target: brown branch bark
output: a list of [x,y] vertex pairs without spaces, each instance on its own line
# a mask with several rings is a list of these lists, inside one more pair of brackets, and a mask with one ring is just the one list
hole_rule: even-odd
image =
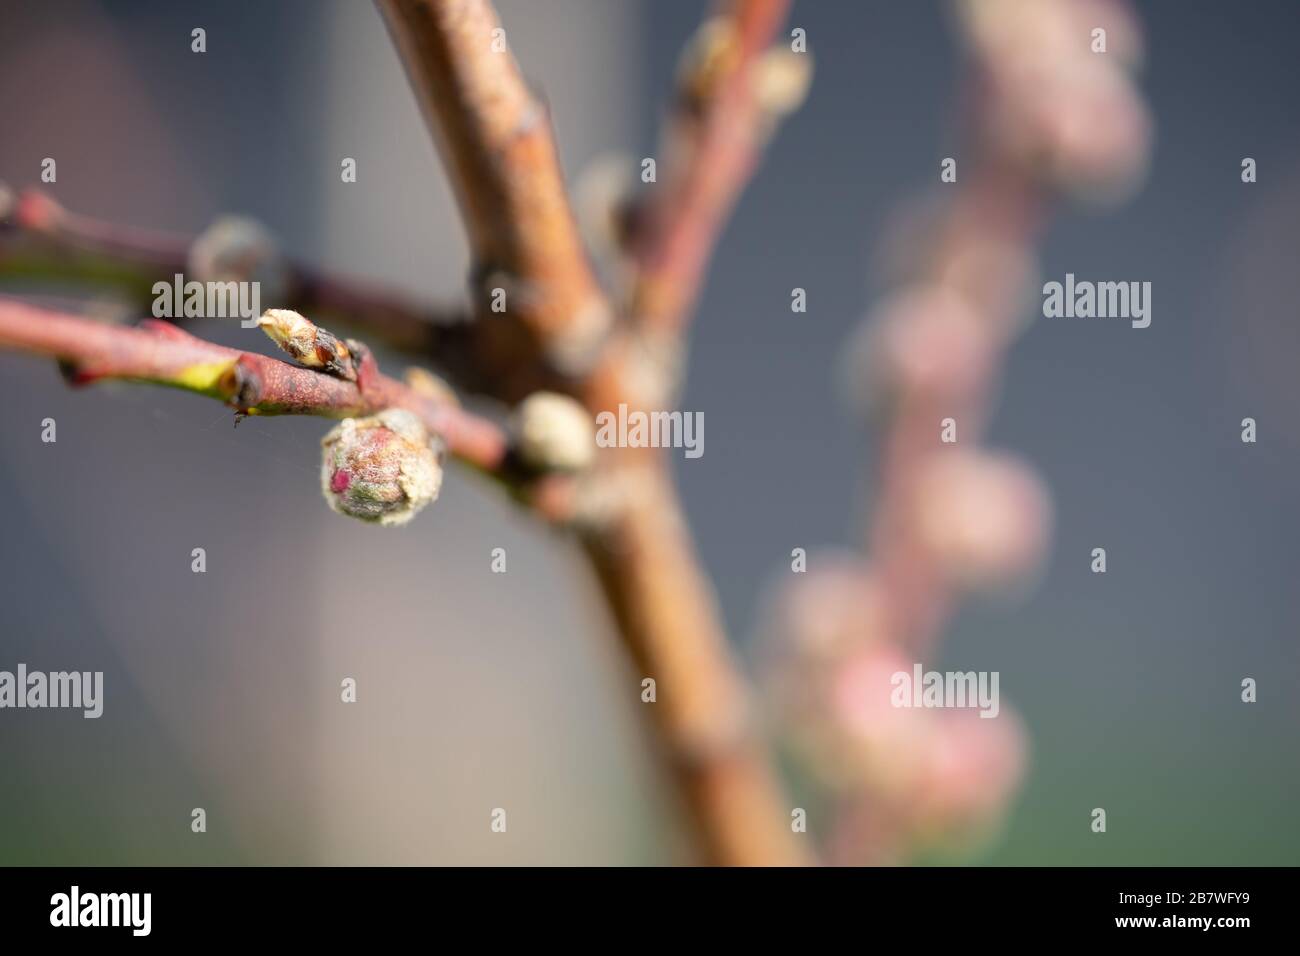
[[378,372],[368,355],[355,382],[292,365],[276,359],[207,342],[167,323],[151,320],[139,328],[117,327],[0,297],[0,346],[55,358],[64,364],[74,385],[105,379],[124,379],[170,386],[215,398],[248,415],[295,414],[339,418],[367,415],[389,407],[405,408],[420,417],[430,431],[442,437],[452,455],[484,471],[499,472],[507,462],[509,449],[505,433],[498,426],[452,405],[437,402]]
[[[485,329],[501,329],[500,351],[510,379],[535,382],[548,367],[560,373],[548,380],[580,396],[593,411],[615,408],[622,400],[639,407],[667,393],[658,383],[646,387],[645,378],[661,379],[622,330],[609,338],[609,309],[591,271],[569,206],[546,113],[527,90],[512,56],[491,49],[499,22],[488,0],[378,0],[419,101],[450,172],[476,258],[480,285],[486,288],[499,275],[524,294],[502,315],[483,315]],[[745,684],[732,660],[707,581],[695,555],[661,456],[621,450],[604,453],[585,485],[587,520],[581,522],[584,544],[627,649],[643,675],[656,678],[659,697],[650,707],[661,753],[670,766],[707,863],[780,864],[806,860],[790,828],[790,811],[751,724]],[[740,0],[744,62],[767,41],[786,0]],[[709,200],[712,181],[703,191],[684,190],[683,202],[663,214],[698,217],[688,232],[708,231],[720,212]],[[698,198],[707,206],[697,213],[685,207]],[[673,256],[689,254],[674,243]]]
[[569,202],[546,109],[530,92],[510,51],[499,20],[488,0],[377,0],[418,101],[450,174],[476,261],[476,282],[482,293],[478,306],[484,314],[494,286],[507,290],[507,312],[484,315],[501,332],[495,347],[515,362],[537,359],[567,371],[589,360],[611,325],[611,312],[590,265]]
[[790,828],[791,812],[754,723],[748,688],[731,655],[705,571],[700,567],[663,458],[647,455],[606,478],[619,500],[605,521],[585,533],[584,544],[628,652],[640,673],[656,680],[656,702],[643,704],[657,732],[656,745],[672,773],[705,862],[717,865],[802,865],[813,859]]

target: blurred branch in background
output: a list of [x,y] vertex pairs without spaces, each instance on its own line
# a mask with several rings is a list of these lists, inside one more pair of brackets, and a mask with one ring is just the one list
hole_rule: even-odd
[[[1050,520],[1049,496],[1037,476],[1017,459],[977,447],[992,408],[1005,355],[1021,325],[1036,273],[1034,247],[1043,212],[1053,193],[1117,197],[1133,187],[1144,165],[1150,140],[1147,116],[1127,74],[1140,46],[1136,25],[1122,5],[1084,0],[965,0],[957,5],[959,34],[969,56],[969,129],[976,135],[953,169],[954,197],[940,213],[917,216],[895,257],[895,290],[867,319],[849,352],[852,392],[879,429],[879,467],[866,556],[829,559],[779,596],[773,613],[770,676],[783,726],[836,807],[828,848],[835,863],[888,862],[940,840],[959,842],[989,828],[1004,813],[1023,770],[1025,743],[1019,720],[1004,703],[997,720],[983,720],[971,711],[913,710],[892,706],[893,676],[935,656],[937,641],[961,593],[997,589],[1032,575],[1046,550]],[[1098,24],[1108,28],[1114,57],[1090,52],[1089,37]]]

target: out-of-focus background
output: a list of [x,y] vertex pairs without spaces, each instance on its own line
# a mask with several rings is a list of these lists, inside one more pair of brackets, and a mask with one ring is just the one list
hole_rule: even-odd
[[[640,677],[623,664],[578,555],[465,474],[453,472],[440,501],[408,529],[387,533],[332,516],[316,491],[321,421],[286,418],[241,423],[208,399],[126,385],[69,391],[49,363],[0,354],[0,668],[104,670],[107,703],[97,722],[66,711],[0,711],[0,863],[663,863],[681,859],[681,833],[635,718]],[[1028,777],[1001,834],[964,860],[989,863],[1296,864],[1300,857],[1296,620],[1300,620],[1300,417],[1294,260],[1300,248],[1300,127],[1293,104],[1300,11],[1292,2],[1140,4],[1148,45],[1143,87],[1158,129],[1145,188],[1125,206],[1058,217],[1041,252],[1043,276],[1151,281],[1153,325],[1037,319],[1012,352],[990,441],[1034,462],[1057,504],[1053,554],[1037,590],[1018,601],[967,605],[945,642],[939,668],[995,670],[1033,739]],[[461,296],[468,260],[451,197],[378,13],[367,3],[54,0],[5,6],[0,33],[0,178],[15,188],[37,183],[44,156],[59,163],[51,194],[72,210],[127,223],[196,233],[221,212],[247,212],[269,225],[292,255],[444,300]],[[937,187],[939,158],[954,154],[959,57],[941,3],[803,3],[793,10],[817,61],[810,99],[783,127],[722,241],[700,309],[683,408],[705,412],[706,455],[677,465],[687,509],[735,641],[747,655],[768,586],[789,569],[789,552],[857,542],[872,455],[868,435],[832,387],[844,342],[877,292],[881,236],[906,203]],[[609,150],[649,156],[679,50],[699,22],[702,5],[684,0],[500,0],[510,45],[551,106],[569,177]],[[234,345],[261,334],[210,321],[196,331]],[[1108,834],[1090,833],[1088,812],[1107,807]],[[1091,548],[1107,548],[1108,574],[1089,573]],[[1241,678],[1259,680],[1259,703],[1240,703]],[[1259,420],[1258,444],[1238,440],[1244,416]],[[358,704],[339,703],[342,678],[358,680]],[[808,313],[790,313],[792,287],[808,289]],[[508,809],[508,834],[489,831],[492,808]],[[190,833],[191,808],[207,809],[208,833]],[[1259,182],[1240,182],[1242,157],[1258,160]],[[340,183],[341,158],[357,159],[358,182]],[[44,417],[57,419],[58,443],[39,441]],[[490,572],[494,547],[507,549],[508,573]],[[192,548],[207,549],[207,573],[191,573]],[[192,28],[207,30],[207,53],[190,52]]]

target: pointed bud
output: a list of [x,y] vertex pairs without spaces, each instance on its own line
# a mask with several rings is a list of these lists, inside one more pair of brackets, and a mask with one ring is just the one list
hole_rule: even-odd
[[388,526],[405,524],[438,496],[442,479],[440,444],[433,442],[420,419],[410,412],[399,409],[387,409],[374,416],[344,420],[323,438],[322,491],[331,508],[338,513]]
[[723,17],[714,17],[703,22],[688,42],[681,55],[677,67],[677,83],[682,93],[694,100],[701,100],[717,85],[718,78],[733,68],[739,54],[739,45],[736,32],[730,21]]
[[282,309],[267,309],[258,320],[258,325],[276,345],[305,367],[317,369],[350,381],[355,381],[357,376],[354,358],[346,342],[339,339],[327,330],[319,327],[295,311]]

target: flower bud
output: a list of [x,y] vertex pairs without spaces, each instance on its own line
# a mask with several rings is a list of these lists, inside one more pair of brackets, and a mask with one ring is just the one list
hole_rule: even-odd
[[1014,458],[981,452],[954,451],[936,455],[923,470],[914,489],[909,519],[915,537],[950,578],[962,585],[976,589],[989,589],[1004,585],[1034,570],[1045,550],[1050,521],[1050,502],[1043,484],[1029,468]]
[[[843,792],[830,831],[827,850],[833,865],[900,863],[910,853],[942,846],[946,853],[974,851],[997,829],[1024,775],[1028,747],[1022,721],[1005,704],[996,719],[984,719],[973,710],[897,710],[892,720],[912,722],[905,737],[893,741],[894,750],[884,753],[886,773],[864,779],[855,791]],[[874,734],[891,733],[884,727],[878,727]]]
[[683,49],[676,68],[677,82],[682,93],[694,100],[703,99],[717,84],[718,78],[734,67],[740,51],[737,34],[731,23],[725,17],[713,17],[702,23]]
[[357,375],[355,359],[347,343],[294,311],[285,309],[267,309],[256,323],[276,345],[305,367],[321,370],[349,381],[356,381]]
[[910,662],[890,643],[882,587],[858,556],[831,552],[818,555],[811,570],[788,578],[765,609],[761,639],[761,669],[774,724],[791,752],[817,782],[839,792],[850,792],[882,774],[900,772],[915,762],[908,747],[908,715],[890,706],[890,676],[898,670],[910,670]]
[[283,299],[291,284],[288,267],[271,234],[258,221],[238,216],[223,216],[215,221],[194,240],[189,250],[187,270],[200,281],[224,282],[229,281],[259,283],[261,299],[273,301]]
[[442,479],[441,456],[420,419],[410,412],[400,409],[386,409],[376,415],[342,421],[323,438],[322,491],[331,508],[338,513],[383,525],[402,525],[438,497]]
[[1082,199],[1113,202],[1127,197],[1140,182],[1148,161],[1152,136],[1150,116],[1127,75],[1107,64],[1088,60],[1068,65],[1060,65],[1033,82],[1009,82],[987,125],[1002,147],[1058,189]]
[[783,116],[794,111],[804,102],[812,81],[812,55],[778,47],[764,53],[755,64],[755,96],[757,101],[766,112],[775,117]]
[[862,558],[849,551],[827,550],[810,556],[810,570],[785,579],[774,595],[764,617],[768,624],[764,638],[768,652],[783,659],[794,658],[803,666],[819,661],[838,662],[859,648],[879,642],[887,637],[880,585]]
[[962,296],[941,286],[926,284],[907,288],[880,304],[853,338],[848,350],[848,366],[843,373],[852,403],[864,409],[877,409],[898,398],[961,401],[973,393],[990,376],[997,345],[997,333],[988,327]]
[[976,838],[1003,815],[1024,774],[1028,748],[1022,722],[1013,710],[1004,704],[996,719],[984,719],[974,710],[955,710],[935,712],[934,734],[924,752],[925,767],[921,785],[912,805],[916,825],[922,834],[951,841]]
[[896,689],[895,674],[911,674],[915,656],[887,643],[860,649],[834,671],[828,687],[828,702],[839,742],[837,758],[820,771],[825,778],[838,779],[846,789],[864,790],[880,795],[905,794],[913,790],[925,769],[924,754],[935,714],[927,710],[895,706]]
[[589,412],[574,399],[554,393],[538,392],[525,399],[515,411],[512,425],[518,452],[525,464],[539,471],[577,471],[589,466],[595,455],[595,433],[593,419]]

